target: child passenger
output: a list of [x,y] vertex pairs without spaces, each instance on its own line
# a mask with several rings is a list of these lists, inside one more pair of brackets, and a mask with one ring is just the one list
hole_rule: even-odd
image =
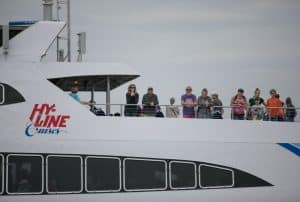
[[252,120],[262,120],[264,113],[264,107],[262,103],[259,98],[257,98],[253,101],[255,102],[253,106],[251,108],[251,112]]

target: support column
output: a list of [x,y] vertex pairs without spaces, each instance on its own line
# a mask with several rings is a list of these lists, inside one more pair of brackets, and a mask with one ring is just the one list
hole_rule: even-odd
[[111,77],[107,76],[107,82],[106,97],[106,115],[109,116],[110,114],[110,78]]

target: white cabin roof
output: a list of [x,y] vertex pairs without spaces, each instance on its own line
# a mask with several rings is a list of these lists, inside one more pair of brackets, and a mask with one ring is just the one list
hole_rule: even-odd
[[[9,42],[9,47],[8,54],[6,57],[2,54],[0,54],[0,61],[23,62],[40,62],[42,57],[45,55],[49,47],[55,39],[65,26],[67,24],[64,22],[40,21],[31,26],[13,38]],[[0,52],[2,53],[2,48],[0,48]]]

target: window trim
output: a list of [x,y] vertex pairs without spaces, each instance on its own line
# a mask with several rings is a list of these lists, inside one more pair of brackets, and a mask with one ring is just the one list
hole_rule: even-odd
[[[85,159],[85,191],[88,193],[106,193],[117,192],[121,191],[122,187],[121,181],[122,179],[122,172],[121,163],[121,159],[116,157],[109,157],[93,156],[87,156]],[[87,162],[89,158],[96,159],[111,159],[118,160],[119,164],[119,188],[116,190],[101,190],[103,191],[99,190],[89,191],[87,185],[87,171],[88,167],[87,166]]]
[[4,164],[5,160],[4,159],[4,155],[2,154],[0,154],[0,157],[2,157],[2,181],[0,182],[2,185],[2,189],[0,190],[0,194],[1,196],[4,192],[4,187],[5,189],[4,185],[5,187],[4,182],[4,177],[5,179],[4,172]]
[[[38,195],[43,193],[44,191],[44,157],[42,155],[34,154],[8,154],[6,158],[6,193],[9,195]],[[23,157],[21,156],[30,157],[40,157],[42,161],[41,164],[42,173],[41,189],[42,187],[41,192],[36,192],[16,193],[12,193],[8,191],[8,175],[9,157],[12,156]]]
[[[123,187],[126,192],[136,192],[153,191],[162,191],[167,190],[168,186],[168,180],[167,182],[168,173],[167,171],[168,165],[166,160],[151,159],[141,158],[124,158],[123,161]],[[165,187],[161,188],[145,189],[127,189],[126,186],[126,168],[125,164],[126,160],[146,161],[157,162],[163,162],[165,165]]]
[[[60,194],[77,193],[81,193],[83,190],[83,161],[82,156],[78,155],[48,155],[46,158],[46,192],[49,194]],[[54,191],[56,192],[49,191],[48,186],[48,174],[49,176],[48,167],[48,158],[51,157],[55,157],[72,158],[80,158],[81,164],[80,168],[81,168],[80,176],[81,178],[81,187],[79,191]]]
[[[199,173],[199,187],[203,189],[207,189],[220,188],[230,188],[234,186],[235,182],[234,175],[234,171],[231,169],[218,166],[211,165],[207,164],[200,164],[198,169]],[[210,168],[215,168],[223,170],[230,171],[231,173],[232,179],[232,183],[231,185],[219,186],[202,186],[201,183],[201,166],[212,167]]]
[[0,84],[0,88],[1,86],[3,90],[2,93],[2,102],[0,99],[0,105],[4,104],[5,102],[5,87],[1,82]]
[[[197,164],[193,162],[182,161],[178,161],[174,160],[176,161],[170,161],[169,164],[169,184],[171,189],[174,190],[180,190],[193,189],[197,188]],[[194,167],[194,175],[195,177],[194,182],[194,186],[190,187],[173,187],[172,184],[172,170],[171,168],[173,163],[186,164],[193,165]]]

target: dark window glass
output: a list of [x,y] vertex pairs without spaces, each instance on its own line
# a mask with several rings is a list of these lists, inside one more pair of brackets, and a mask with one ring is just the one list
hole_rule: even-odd
[[0,83],[0,105],[5,105],[18,103],[23,102],[25,101],[24,97],[18,91],[12,87],[6,84],[2,83]]
[[87,191],[108,191],[119,190],[120,188],[120,163],[119,159],[101,158],[89,157],[86,161],[86,181]]
[[80,157],[74,157],[68,156],[70,157],[60,156],[49,156],[47,160],[47,164],[48,178],[47,180],[48,192],[80,192],[82,188],[82,162]]
[[166,187],[166,163],[162,161],[140,160],[130,159],[126,159],[125,162],[125,186],[127,190],[131,190],[152,189],[165,189]]
[[214,167],[215,166],[200,165],[200,186],[203,187],[223,187],[227,186],[231,187],[233,184],[233,172],[230,170],[224,168]]
[[42,183],[43,177],[43,162],[42,157],[38,156],[33,156],[10,155],[8,158],[8,193],[41,193],[43,189]]
[[171,162],[170,165],[171,171],[170,175],[171,183],[171,187],[174,188],[191,188],[196,186],[196,169],[195,165],[190,163],[176,162]]
[[4,169],[3,170],[4,163],[3,162],[4,160],[2,155],[0,155],[0,194],[3,193],[3,171]]
[[4,92],[4,85],[0,83],[0,104],[3,104],[4,102],[4,95],[5,97]]

